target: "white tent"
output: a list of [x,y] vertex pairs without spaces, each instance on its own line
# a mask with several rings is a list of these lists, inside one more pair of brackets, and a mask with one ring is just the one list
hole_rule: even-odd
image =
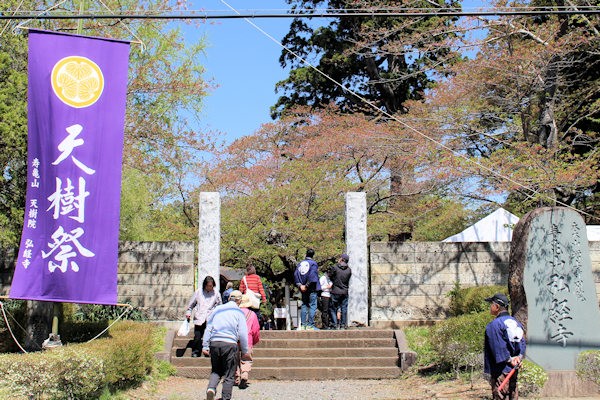
[[[502,208],[500,208],[463,231],[447,238],[442,242],[510,242],[512,238],[513,229],[520,218]],[[600,225],[586,225],[588,241],[600,241]]]
[[520,218],[502,208],[500,208],[461,232],[443,240],[443,242],[511,242],[513,229]]
[[588,241],[600,241],[600,225],[588,225],[586,226]]

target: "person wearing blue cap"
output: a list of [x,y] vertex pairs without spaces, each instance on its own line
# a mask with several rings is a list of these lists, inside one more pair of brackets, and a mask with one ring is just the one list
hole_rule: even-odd
[[[486,326],[484,346],[484,372],[489,374],[493,400],[518,400],[517,380],[518,374],[518,367],[524,358],[526,347],[523,325],[508,313],[509,301],[506,295],[499,293],[485,299],[490,305],[490,313],[496,318]],[[508,384],[502,384],[508,378]]]
[[[333,285],[331,291],[330,319],[335,329],[347,329],[348,325],[347,317],[348,299],[348,294],[349,284],[352,272],[348,265],[349,257],[347,254],[342,254],[339,259],[338,263],[330,269],[329,275]],[[337,314],[338,308],[340,311],[340,319],[338,320]]]

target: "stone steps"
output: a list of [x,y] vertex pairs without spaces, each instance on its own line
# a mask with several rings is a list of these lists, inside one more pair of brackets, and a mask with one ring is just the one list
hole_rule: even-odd
[[[395,338],[338,338],[308,338],[272,339],[261,339],[257,347],[264,348],[275,348],[279,349],[288,348],[340,348],[348,347],[361,348],[370,348],[395,347]],[[187,347],[186,346],[190,339],[184,338],[176,338],[174,344],[177,348]]]
[[[253,351],[254,358],[273,358],[278,357],[301,358],[308,357],[315,358],[324,356],[322,348],[263,348],[256,346]],[[386,347],[384,348],[328,348],[327,353],[329,357],[398,357],[398,349],[395,347]],[[171,351],[172,362],[175,364],[176,358],[191,357],[191,348],[183,349],[174,347]]]
[[[257,367],[253,366],[250,376],[250,380],[327,380],[350,379],[375,379],[396,378],[400,376],[401,370],[397,367],[337,367],[333,368],[319,367],[303,367],[305,368],[291,367],[278,368],[270,367]],[[211,367],[177,367],[177,376],[199,379],[208,379]]]
[[[261,331],[261,340],[253,351],[253,363],[251,379],[304,380],[357,379],[394,378],[401,374],[399,351],[396,336],[398,332],[391,330],[358,328],[338,331]],[[173,338],[169,359],[177,369],[177,376],[206,379],[210,373],[210,359],[205,357],[191,358],[191,348],[186,348],[192,337]]]

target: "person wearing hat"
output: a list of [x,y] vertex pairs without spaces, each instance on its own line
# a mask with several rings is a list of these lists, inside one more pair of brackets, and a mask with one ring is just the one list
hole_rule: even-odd
[[[260,340],[260,324],[255,312],[251,309],[252,303],[248,294],[243,294],[242,299],[239,305],[245,316],[248,333],[248,345],[249,353],[252,354],[252,349]],[[247,361],[241,360],[238,370],[236,373],[236,381],[241,389],[247,388],[247,383],[252,365],[252,361]]]
[[[339,259],[337,264],[330,269],[329,275],[332,282],[330,305],[330,317],[331,323],[335,329],[347,329],[348,325],[347,319],[348,297],[349,282],[352,274],[352,272],[348,265],[349,257],[347,254],[342,254]],[[340,317],[339,321],[337,316],[338,308],[340,311]]]
[[241,291],[233,290],[230,295],[228,303],[218,306],[208,318],[207,325],[203,340],[203,354],[211,357],[211,372],[206,393],[206,400],[214,400],[219,381],[223,378],[222,389],[222,400],[231,400],[236,370],[240,360],[238,348],[238,341],[242,354],[241,359],[245,361],[251,361],[248,345],[248,333],[245,314],[239,306],[242,300],[242,295]]
[[526,348],[523,325],[508,313],[509,303],[508,297],[500,292],[486,299],[490,304],[490,313],[496,318],[486,326],[484,346],[484,372],[490,375],[490,381],[492,392],[492,399],[497,400],[518,400],[517,380],[518,376],[518,370],[511,376],[508,384],[503,387],[500,393],[498,389],[513,368],[518,368],[524,357]]

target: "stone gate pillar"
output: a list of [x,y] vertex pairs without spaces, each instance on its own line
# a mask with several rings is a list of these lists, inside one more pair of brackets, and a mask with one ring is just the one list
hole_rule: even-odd
[[368,326],[368,297],[369,293],[368,270],[367,227],[366,193],[362,192],[350,192],[346,194],[346,221],[345,225],[347,254],[349,255],[349,265],[352,271],[349,289],[348,316],[348,324],[350,325],[354,322]]
[[204,278],[208,275],[212,276],[215,280],[216,286],[215,290],[220,291],[219,285],[220,279],[220,196],[218,192],[201,192],[199,198],[199,234],[198,257],[198,287],[201,287]]

